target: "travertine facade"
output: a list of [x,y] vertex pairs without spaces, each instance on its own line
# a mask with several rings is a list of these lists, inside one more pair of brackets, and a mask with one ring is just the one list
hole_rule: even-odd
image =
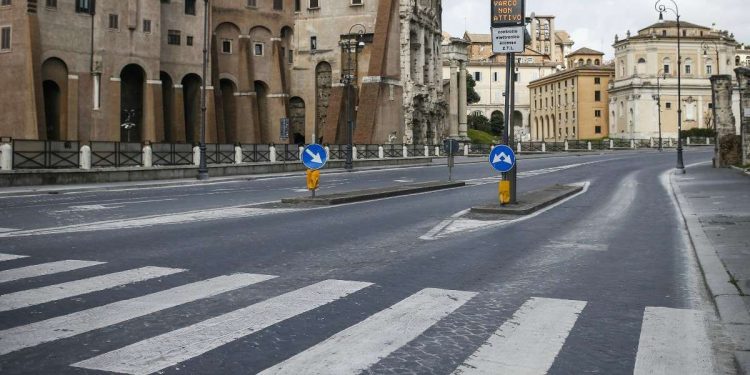
[[[609,108],[611,137],[644,139],[658,137],[658,121],[657,90],[661,93],[662,112],[661,117],[663,137],[677,138],[678,104],[682,109],[682,129],[713,127],[711,88],[709,77],[715,74],[728,73],[734,68],[736,42],[728,32],[715,30],[686,22],[681,24],[682,83],[682,104],[677,103],[678,80],[677,75],[677,26],[675,21],[666,21],[651,25],[631,36],[629,31],[625,39],[616,38],[614,42],[616,70],[615,80],[609,89],[610,99]],[[739,106],[735,100],[733,110],[738,117]],[[657,85],[657,76],[666,78],[660,80],[660,91]],[[709,49],[704,49],[703,45],[710,45]]]
[[[215,0],[209,3],[210,56],[207,83],[207,142],[212,143],[297,143],[319,141],[338,144],[345,129],[344,100],[341,88],[342,66],[354,66],[357,82],[356,143],[395,142],[429,143],[436,140],[446,112],[438,67],[442,9],[439,0],[382,0],[378,1],[300,0],[248,1]],[[204,2],[200,0],[145,1],[141,0],[99,0],[94,10],[91,0],[60,0],[52,2],[13,0],[11,5],[0,7],[0,25],[7,25],[10,47],[0,50],[0,84],[15,90],[0,90],[0,136],[27,139],[194,143],[199,139]],[[361,23],[364,48],[356,53],[342,53],[340,42],[351,38],[350,27]],[[290,119],[289,138],[282,137],[281,119]],[[127,121],[136,124],[129,132],[120,126]]]

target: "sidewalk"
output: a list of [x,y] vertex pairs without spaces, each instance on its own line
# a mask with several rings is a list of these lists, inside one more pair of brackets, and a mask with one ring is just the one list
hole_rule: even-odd
[[750,176],[739,170],[733,169],[713,169],[709,163],[691,167],[685,175],[670,175],[670,180],[684,218],[709,291],[717,308],[725,333],[735,342],[735,358],[740,374],[750,374]]

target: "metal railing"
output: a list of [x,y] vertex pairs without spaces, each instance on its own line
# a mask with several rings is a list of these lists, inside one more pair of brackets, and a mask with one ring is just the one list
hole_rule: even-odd
[[151,144],[152,150],[152,157],[154,166],[193,165],[193,147],[189,144],[176,144],[157,143]]
[[403,148],[401,145],[387,144],[388,145],[383,145],[384,153],[384,157],[387,158],[398,158],[403,157]]
[[251,163],[266,162],[270,162],[271,158],[271,150],[270,145],[264,144],[250,144],[248,145],[240,145],[242,152],[242,161]]
[[231,164],[235,163],[235,146],[232,144],[208,144],[206,152],[206,162],[209,164]]
[[364,145],[356,145],[357,150],[357,154],[358,159],[375,159],[379,158],[379,151],[380,145],[370,144]]
[[133,167],[143,165],[143,154],[142,145],[138,143],[110,142],[90,141],[91,155],[91,163],[92,167]]
[[41,169],[64,168],[77,168],[79,165],[79,143],[76,141],[48,141],[26,140],[12,140],[13,147],[12,162],[13,169]]

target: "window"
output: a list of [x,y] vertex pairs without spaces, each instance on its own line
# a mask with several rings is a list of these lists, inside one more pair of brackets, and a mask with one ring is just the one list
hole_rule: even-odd
[[595,101],[600,102],[601,100],[601,91],[597,90],[596,92],[595,90]]
[[665,37],[667,36],[667,32],[666,30],[662,30],[662,36]]
[[11,47],[11,27],[7,26],[6,27],[2,27],[0,30],[0,51],[10,51]]
[[707,75],[711,75],[713,74],[712,59],[711,61],[710,59],[706,61],[706,73]]
[[313,51],[317,50],[317,37],[315,36],[311,36],[310,39],[310,50]]
[[672,103],[668,102],[665,105],[666,109],[668,110],[672,108]]
[[300,12],[301,10],[301,0],[295,0],[294,7],[294,11],[296,12]]
[[595,117],[600,118],[601,116],[601,110],[595,110]]
[[664,58],[663,61],[663,71],[665,75],[668,74],[670,74],[670,68],[671,62],[669,58]]
[[186,39],[186,45],[189,46],[193,46],[194,38],[193,36],[187,36]]
[[685,74],[692,74],[692,59],[688,58],[685,61]]
[[10,6],[11,4],[11,0],[0,0],[0,6]]
[[93,14],[94,10],[93,3],[92,5],[92,0],[76,0],[76,12],[79,13],[84,13]]
[[185,0],[185,14],[190,15],[196,15],[196,0]]
[[143,32],[146,33],[151,33],[151,20],[145,19],[143,21]]
[[167,35],[169,45],[180,45],[181,43],[181,32],[178,30],[168,30],[168,37]]
[[597,78],[594,78],[594,83],[597,84],[601,84],[601,81],[599,77],[595,77]]
[[273,0],[273,9],[276,10],[283,10],[283,0]]
[[223,39],[222,42],[222,53],[227,54],[231,54],[232,52],[232,40],[227,39]]
[[253,7],[253,8],[257,7],[257,0],[247,0],[247,7]]
[[351,5],[363,5],[363,0],[351,0]]
[[119,18],[117,14],[109,14],[109,22],[108,27],[111,29],[119,29]]
[[309,9],[315,9],[319,8],[319,0],[309,0]]
[[51,8],[57,8],[57,0],[46,0],[46,4],[45,2],[46,7]]
[[263,56],[264,52],[264,45],[261,43],[258,43],[254,44],[254,55],[257,56]]
[[289,50],[288,53],[288,62],[289,64],[293,64],[294,60],[293,50]]
[[474,80],[478,82],[481,81],[481,72],[478,71],[474,73]]
[[496,82],[498,81],[499,77],[499,76],[498,72],[493,72],[493,81]]

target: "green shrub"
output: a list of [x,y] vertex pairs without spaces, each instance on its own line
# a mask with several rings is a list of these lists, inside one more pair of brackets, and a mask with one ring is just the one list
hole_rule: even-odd
[[714,129],[704,128],[692,128],[694,129],[684,130],[681,133],[682,138],[693,137],[712,138],[716,136],[716,133]]

